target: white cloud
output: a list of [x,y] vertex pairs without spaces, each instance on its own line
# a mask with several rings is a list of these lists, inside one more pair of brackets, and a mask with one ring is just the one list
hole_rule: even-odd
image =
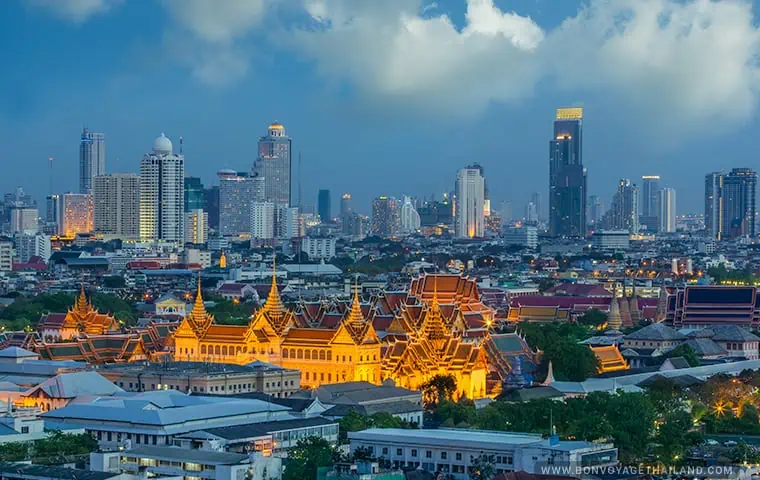
[[95,15],[109,11],[124,1],[122,0],[27,0],[28,4],[35,7],[42,7],[50,10],[57,15],[77,23],[83,22]]

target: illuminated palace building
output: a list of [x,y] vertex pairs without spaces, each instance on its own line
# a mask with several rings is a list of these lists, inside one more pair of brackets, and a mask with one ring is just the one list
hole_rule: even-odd
[[205,309],[199,289],[192,312],[186,316],[173,334],[174,359],[246,364],[258,360],[302,371],[301,386],[316,387],[322,384],[350,381],[366,381],[378,384],[389,378],[399,386],[416,389],[436,374],[453,374],[458,382],[458,394],[480,399],[488,394],[487,378],[489,369],[484,339],[488,338],[487,326],[493,319],[493,312],[480,302],[475,282],[464,277],[448,275],[428,275],[412,281],[409,292],[384,292],[364,304],[356,291],[349,303],[336,301],[298,302],[292,310],[283,304],[274,277],[269,295],[264,305],[255,312],[246,326],[218,325]]

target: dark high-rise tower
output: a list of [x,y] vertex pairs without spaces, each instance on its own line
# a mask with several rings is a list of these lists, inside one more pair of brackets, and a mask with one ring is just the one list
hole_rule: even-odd
[[102,133],[94,133],[85,128],[82,133],[80,141],[79,185],[80,193],[87,194],[92,193],[92,178],[99,175],[105,175],[105,163],[106,159],[105,152],[105,135]]
[[705,193],[704,197],[705,205],[704,215],[706,231],[711,238],[719,240],[723,237],[722,226],[723,226],[722,213],[722,201],[723,181],[724,175],[720,172],[713,172],[706,175],[705,180]]
[[318,193],[318,213],[322,222],[325,223],[331,221],[331,203],[330,190],[326,189],[321,189]]
[[734,168],[728,175],[723,176],[722,207],[723,235],[727,238],[733,238],[745,236],[753,237],[756,233],[755,225],[757,173],[749,168]]
[[204,209],[205,205],[204,192],[204,187],[199,177],[185,177],[184,182],[184,194],[185,212],[189,212],[195,210]]
[[586,235],[586,211],[587,173],[582,160],[582,130],[583,108],[559,108],[557,112],[554,124],[554,136],[550,143],[550,179],[549,198],[550,208],[549,231],[553,236],[582,237]]
[[644,217],[657,217],[657,203],[658,193],[660,189],[659,182],[660,184],[660,177],[655,175],[642,176],[642,188],[641,192],[642,196],[641,201],[641,215]]

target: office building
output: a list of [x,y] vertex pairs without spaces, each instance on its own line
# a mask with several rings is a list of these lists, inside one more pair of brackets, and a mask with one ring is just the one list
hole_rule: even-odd
[[514,245],[521,246],[533,249],[537,248],[538,244],[538,234],[536,226],[524,225],[519,227],[512,227],[505,230],[504,235],[504,245],[509,246]]
[[154,142],[152,152],[144,155],[141,162],[140,175],[140,240],[148,241],[182,242],[184,238],[184,179],[185,175],[184,156],[180,154],[174,154],[172,142],[162,133]]
[[205,205],[205,190],[200,178],[198,177],[185,177],[184,182],[184,202],[185,212],[189,212],[193,210],[204,209]]
[[39,231],[39,216],[37,208],[12,208],[10,212],[10,233],[13,234],[17,233],[34,234]]
[[106,174],[106,161],[105,138],[105,134],[91,132],[85,127],[80,138],[79,179],[79,193],[84,194],[92,194],[92,181],[93,177]]
[[336,239],[332,237],[304,237],[301,242],[301,251],[305,253],[309,256],[309,259],[320,259],[329,260],[336,256]]
[[405,196],[401,205],[400,218],[400,233],[406,235],[414,234],[420,231],[421,224],[420,216],[414,206],[410,197]]
[[542,221],[545,217],[542,208],[543,208],[542,197],[540,192],[534,192],[531,196],[531,202],[534,204],[536,212],[536,219],[538,222]]
[[485,229],[484,214],[484,209],[485,182],[482,172],[482,168],[476,163],[458,171],[456,182],[456,197],[455,212],[456,236],[460,238],[470,238],[483,237]]
[[204,210],[208,213],[209,223],[209,228],[216,230],[219,228],[220,205],[220,186],[212,186],[204,190]]
[[647,176],[642,176],[641,201],[641,215],[644,217],[656,217],[658,214],[658,193],[660,190],[660,177],[655,175],[649,175]]
[[208,215],[203,209],[195,209],[186,213],[185,224],[185,233],[184,242],[198,245],[205,244],[208,239]]
[[8,272],[12,271],[13,261],[12,263],[13,251],[13,244],[10,238],[4,237],[0,237],[0,272]]
[[720,172],[713,172],[705,175],[705,194],[704,198],[705,204],[704,212],[705,226],[707,233],[711,238],[719,240],[723,238],[722,198],[723,184],[723,174]]
[[559,108],[557,112],[554,124],[554,136],[550,142],[549,163],[550,180],[549,197],[549,231],[552,236],[575,237],[582,237],[586,235],[587,170],[583,167],[582,152],[582,130],[583,108]]
[[612,443],[596,443],[584,441],[562,441],[555,437],[545,438],[539,434],[502,432],[466,429],[389,429],[372,428],[362,431],[348,433],[351,453],[361,448],[369,451],[371,455],[385,459],[395,468],[420,469],[427,472],[447,472],[456,480],[469,480],[469,468],[480,456],[486,456],[493,465],[494,474],[517,471],[533,474],[543,473],[542,467],[548,465],[559,465],[566,466],[574,471],[581,468],[614,466],[618,463],[617,450]]
[[525,221],[527,224],[536,225],[539,219],[538,214],[537,206],[531,201],[526,205],[525,210]]
[[137,239],[139,235],[140,205],[140,177],[133,173],[117,173],[93,177],[93,201],[94,207],[93,221],[95,233],[125,239]]
[[603,227],[608,230],[626,230],[630,233],[639,233],[639,216],[638,212],[639,200],[639,191],[637,186],[628,179],[621,179],[619,183],[610,208],[603,217],[601,223]]
[[56,231],[52,233],[57,233],[57,226],[60,221],[60,201],[61,195],[57,194],[51,194],[46,197],[46,210],[45,223],[48,225],[56,225]]
[[255,202],[264,202],[265,179],[261,177],[251,176],[231,170],[220,170],[217,175],[220,181],[219,192],[219,233],[223,236],[234,236],[250,233],[251,206]]
[[398,235],[400,230],[400,205],[398,200],[392,197],[380,196],[373,200],[372,205],[372,215],[371,234],[377,236],[386,237]]
[[671,233],[676,231],[676,191],[672,188],[664,188],[658,192],[657,210],[658,226],[658,233]]
[[753,237],[757,234],[755,226],[757,173],[749,168],[734,168],[731,172],[723,177],[723,185],[721,202],[722,206],[722,219],[723,223],[722,230],[724,238]]
[[350,193],[345,193],[341,196],[340,209],[340,219],[342,226],[342,233],[348,235],[352,234],[353,224],[353,211],[352,198]]
[[322,223],[327,223],[332,221],[331,206],[331,199],[330,190],[325,189],[321,189],[318,193],[318,212],[320,219]]
[[613,251],[616,250],[627,250],[630,246],[630,232],[627,230],[596,230],[592,236],[592,247],[596,249]]
[[282,205],[277,205],[274,210],[275,218],[274,217],[275,233],[275,237],[279,239],[289,239],[301,237],[303,233],[301,230],[298,207],[290,207]]
[[72,237],[79,233],[88,233],[93,232],[94,226],[94,211],[93,196],[89,194],[66,193],[61,196],[61,205],[60,209],[61,215],[61,221],[59,225],[59,234],[69,237]]
[[16,248],[16,257],[20,263],[27,263],[33,257],[40,257],[46,263],[51,255],[51,241],[50,236],[38,233],[33,235],[25,234],[18,234],[14,237]]
[[589,197],[589,224],[593,226],[597,226],[602,218],[603,212],[604,214],[601,200],[597,195],[593,195]]
[[259,240],[270,240],[275,238],[275,205],[271,202],[253,202],[250,211],[250,229],[251,238]]
[[291,165],[292,141],[286,134],[284,126],[277,121],[269,125],[267,135],[259,139],[258,146],[258,156],[254,162],[253,175],[264,178],[264,201],[280,205],[290,206],[292,199],[292,172]]

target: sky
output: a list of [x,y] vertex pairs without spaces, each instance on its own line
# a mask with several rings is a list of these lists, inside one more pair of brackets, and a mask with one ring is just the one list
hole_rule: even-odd
[[584,163],[588,170],[589,193],[609,202],[619,178],[630,178],[640,185],[642,175],[661,175],[662,185],[677,189],[677,213],[701,212],[705,173],[737,167],[759,168],[756,142],[760,88],[760,31],[757,2],[732,0],[311,0],[8,0],[0,2],[0,166],[0,193],[20,186],[40,199],[49,192],[48,157],[53,156],[53,191],[77,191],[79,137],[83,127],[106,134],[107,172],[138,172],[140,159],[162,131],[175,142],[183,136],[186,172],[212,185],[219,169],[249,170],[253,163],[256,142],[273,120],[283,123],[301,157],[302,204],[316,204],[317,189],[331,189],[335,211],[341,192],[352,192],[358,210],[369,213],[371,198],[380,195],[437,196],[452,190],[457,169],[477,161],[484,167],[493,205],[509,200],[518,215],[535,190],[546,200],[548,188],[548,153],[556,107],[584,106]]

